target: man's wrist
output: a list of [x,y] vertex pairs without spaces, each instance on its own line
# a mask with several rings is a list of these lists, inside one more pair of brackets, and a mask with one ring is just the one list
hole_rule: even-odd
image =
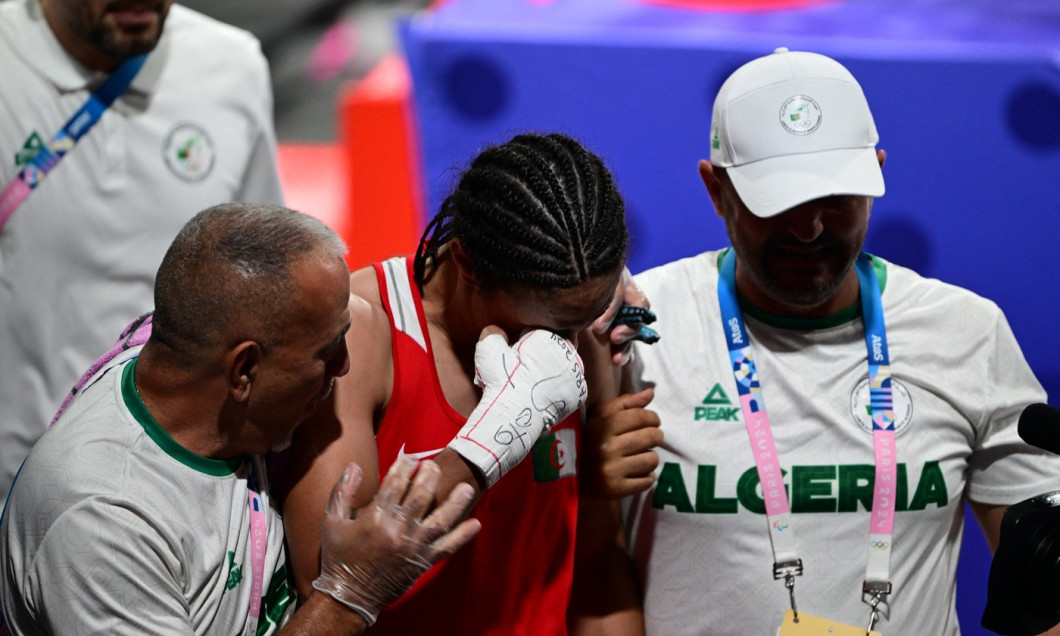
[[344,605],[327,594],[314,590],[303,604],[298,609],[292,618],[277,635],[296,636],[323,634],[349,636],[359,636],[368,629],[369,623],[360,614]]

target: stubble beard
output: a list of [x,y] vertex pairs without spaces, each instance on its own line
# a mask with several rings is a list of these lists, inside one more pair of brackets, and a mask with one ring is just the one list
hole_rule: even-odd
[[145,24],[122,24],[114,14],[137,3],[118,0],[105,6],[103,13],[97,16],[89,14],[87,6],[82,16],[83,24],[90,24],[84,39],[96,49],[108,57],[122,59],[151,52],[157,45],[161,37],[169,9],[164,2],[145,0],[143,4],[149,4],[148,11],[154,14],[155,19]]
[[102,53],[109,57],[123,59],[149,53],[156,47],[161,35],[160,26],[154,34],[146,37],[129,37],[117,27],[112,27],[98,22],[88,34],[89,41]]
[[843,261],[834,260],[829,265],[825,276],[818,276],[802,285],[785,284],[785,271],[771,271],[781,265],[771,265],[769,255],[773,248],[767,243],[752,249],[747,248],[733,233],[729,232],[730,242],[737,254],[740,265],[748,279],[759,292],[778,306],[796,311],[810,309],[821,306],[829,301],[837,294],[853,267],[854,260],[859,250],[854,250],[852,255],[841,242],[836,242],[833,248],[843,252]]

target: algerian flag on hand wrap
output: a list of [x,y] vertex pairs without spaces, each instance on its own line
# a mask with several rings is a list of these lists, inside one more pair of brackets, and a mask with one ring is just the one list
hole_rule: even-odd
[[547,482],[556,480],[562,477],[576,475],[577,467],[576,432],[571,428],[565,428],[542,436],[534,445],[532,449],[532,459],[534,467],[534,478],[536,482]]

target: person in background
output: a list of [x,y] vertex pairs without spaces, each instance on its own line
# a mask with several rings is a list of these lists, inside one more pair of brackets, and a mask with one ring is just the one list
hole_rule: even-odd
[[269,65],[275,99],[274,116],[276,134],[280,142],[313,143],[331,143],[340,138],[336,106],[349,86],[367,76],[379,62],[399,49],[398,23],[433,4],[427,0],[269,0],[268,11],[262,11],[260,4],[241,0],[182,0],[181,5],[255,34]]
[[[780,49],[739,68],[723,83],[714,105],[709,160],[700,161],[699,172],[732,245],[640,273],[635,279],[652,301],[666,339],[652,347],[635,346],[633,363],[624,369],[627,390],[655,387],[654,408],[663,432],[654,484],[640,492],[605,458],[603,472],[612,494],[630,495],[625,510],[630,551],[643,585],[643,608],[647,634],[713,634],[863,633],[958,635],[954,598],[965,502],[969,502],[991,547],[996,547],[1004,507],[1057,486],[1060,459],[1021,442],[1016,424],[1025,406],[1046,400],[1000,308],[974,293],[918,274],[862,250],[874,199],[884,194],[884,155],[863,89],[845,67],[824,55]],[[606,415],[594,423],[606,431],[614,418]]]
[[[647,301],[623,277],[627,240],[623,201],[604,162],[572,138],[559,134],[523,134],[478,153],[425,231],[415,258],[395,257],[351,274],[352,313],[358,328],[347,333],[347,347],[363,362],[337,382],[333,396],[295,436],[285,477],[289,486],[284,505],[295,581],[300,592],[308,590],[319,569],[321,515],[327,487],[351,460],[367,472],[355,501],[359,504],[372,498],[380,474],[401,457],[433,458],[443,470],[439,497],[460,482],[473,485],[479,497],[473,513],[484,529],[466,548],[430,571],[404,598],[381,614],[373,633],[566,634],[572,590],[633,581],[623,552],[608,551],[598,536],[613,540],[618,526],[598,525],[595,513],[610,506],[604,499],[579,497],[581,404],[598,402],[592,370],[607,378],[641,324],[612,326],[620,303],[644,307]],[[485,347],[505,353],[502,367],[483,366],[479,359]],[[636,606],[636,595],[628,588],[604,597],[617,605]],[[618,576],[599,581],[616,556],[620,559]],[[571,607],[573,624],[580,620],[578,607]],[[648,392],[639,397],[641,407],[651,399]],[[587,357],[584,370],[575,346]],[[589,619],[603,612],[589,606]]]
[[276,167],[269,71],[256,40],[249,34],[163,0],[130,3],[105,0],[12,0],[0,4],[0,243],[0,412],[0,505],[21,462],[83,370],[112,344],[113,337],[130,319],[150,309],[153,278],[164,251],[183,224],[202,208],[233,200],[277,204],[283,201]]
[[476,519],[457,523],[471,504],[472,488],[459,486],[429,515],[441,472],[433,462],[404,459],[393,464],[371,504],[353,515],[352,503],[363,473],[355,463],[344,466],[322,507],[320,572],[298,611],[288,584],[283,526],[270,489],[264,454],[287,443],[294,429],[326,398],[335,380],[351,368],[344,333],[354,327],[344,244],[332,231],[308,216],[277,206],[226,204],[204,210],[185,225],[166,253],[157,275],[155,306],[146,343],[125,348],[102,363],[35,446],[18,474],[0,524],[0,632],[15,634],[359,634],[369,626],[383,606],[401,594],[429,566],[467,542],[480,527]]

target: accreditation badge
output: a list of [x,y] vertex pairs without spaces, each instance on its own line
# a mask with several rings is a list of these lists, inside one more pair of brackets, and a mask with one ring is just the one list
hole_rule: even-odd
[[[862,627],[857,627],[813,616],[803,612],[798,613],[798,622],[795,622],[793,610],[789,609],[785,613],[782,624],[778,632],[778,636],[866,636],[866,629]],[[870,631],[868,636],[882,636],[878,631]]]

